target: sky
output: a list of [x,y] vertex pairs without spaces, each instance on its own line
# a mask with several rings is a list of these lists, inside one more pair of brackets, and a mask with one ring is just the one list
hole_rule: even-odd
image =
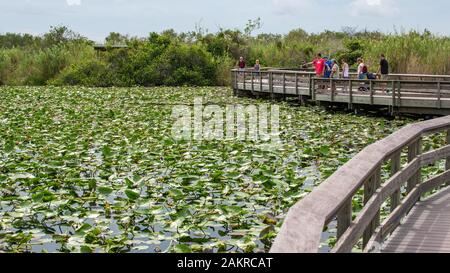
[[216,32],[221,28],[243,29],[249,19],[261,18],[262,27],[258,32],[286,34],[292,29],[301,28],[309,32],[317,33],[326,29],[339,31],[344,27],[351,27],[361,30],[367,29],[388,32],[428,29],[437,34],[450,36],[450,17],[447,12],[450,8],[450,1],[445,0],[283,0],[10,0],[0,0],[0,33],[13,32],[20,33],[43,34],[53,26],[64,25],[88,38],[101,42],[112,31],[133,36],[145,37],[152,31],[160,32],[166,29],[173,29],[178,32],[191,31],[200,26],[210,32]]

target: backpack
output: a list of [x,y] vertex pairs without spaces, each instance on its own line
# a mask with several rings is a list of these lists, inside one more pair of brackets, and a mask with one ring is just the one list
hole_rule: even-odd
[[368,73],[368,67],[365,65],[364,64],[362,71],[362,73]]
[[376,74],[370,73],[368,75],[367,73],[367,78],[371,80],[376,80],[377,79]]

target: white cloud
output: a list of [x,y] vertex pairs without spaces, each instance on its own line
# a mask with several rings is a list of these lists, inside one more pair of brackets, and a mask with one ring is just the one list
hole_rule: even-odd
[[311,8],[315,1],[313,0],[272,0],[276,13],[284,15],[294,15],[299,13],[300,12],[305,12],[303,11],[308,10]]
[[80,6],[82,4],[81,0],[66,0],[67,5],[72,6]]
[[350,6],[350,14],[354,16],[392,16],[398,14],[400,10],[397,6],[396,0],[353,0]]

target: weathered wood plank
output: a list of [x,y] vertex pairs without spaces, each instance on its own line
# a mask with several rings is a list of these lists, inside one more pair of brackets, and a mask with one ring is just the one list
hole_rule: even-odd
[[[381,168],[379,167],[375,172],[373,176],[365,183],[364,188],[364,204],[365,206],[376,192],[380,185]],[[363,247],[365,247],[372,236],[372,235],[378,225],[379,225],[380,211],[379,209],[378,211],[364,232],[363,237]]]
[[352,201],[350,198],[344,205],[340,210],[337,215],[337,238],[339,239],[345,232],[350,225],[352,221]]
[[[401,165],[401,152],[398,152],[392,157],[391,162],[391,176],[393,176],[398,172],[399,172]],[[391,197],[391,212],[393,212],[397,207],[400,203],[401,199],[401,193],[400,189],[397,189]]]
[[420,161],[416,158],[411,162],[400,172],[399,172],[384,184],[382,188],[378,189],[363,208],[355,220],[337,243],[333,249],[333,252],[351,252],[352,249],[376,215],[379,213],[379,209],[383,202],[408,179],[415,174],[420,165]]
[[[411,144],[408,147],[408,162],[410,162],[414,160],[420,153],[422,148],[422,143],[421,139],[420,139]],[[418,168],[416,172],[408,181],[407,186],[407,191],[408,193],[412,191],[412,190],[416,185],[420,183],[421,172]]]
[[[450,252],[450,219],[448,213],[448,207],[450,204],[450,187],[431,197],[426,200],[420,202],[409,214],[406,218],[405,222],[397,228],[397,229],[387,241],[382,252]],[[417,186],[413,192],[421,192],[426,191],[428,182]],[[433,180],[447,176],[450,171],[447,171],[446,173],[432,179]],[[410,199],[415,200],[411,197]]]

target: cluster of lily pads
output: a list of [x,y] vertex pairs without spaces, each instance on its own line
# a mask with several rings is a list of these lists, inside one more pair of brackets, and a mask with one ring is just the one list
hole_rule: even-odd
[[268,250],[289,208],[367,145],[390,134],[407,123],[407,119],[388,119],[341,113],[332,113],[320,108],[293,106],[286,102],[269,102],[280,106],[281,144],[268,150],[261,142],[248,140],[176,141],[172,135],[172,105],[194,103],[194,97],[202,97],[204,103],[221,105],[232,104],[261,104],[269,101],[233,97],[230,88],[214,87],[103,88],[63,87],[2,87],[0,91],[0,252],[264,252]]

